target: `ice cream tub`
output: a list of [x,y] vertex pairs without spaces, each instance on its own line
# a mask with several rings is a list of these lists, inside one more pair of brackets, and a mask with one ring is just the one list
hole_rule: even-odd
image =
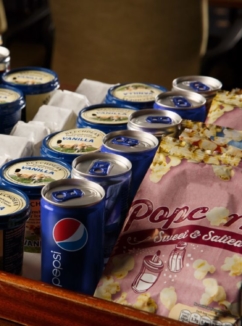
[[112,104],[110,103],[117,104],[124,106],[133,106],[139,109],[143,109],[152,108],[157,95],[166,91],[166,88],[158,85],[146,83],[127,83],[125,84],[120,84],[110,87],[106,95],[105,99],[105,103]]
[[30,217],[26,223],[25,230],[24,251],[28,252],[37,253],[41,251],[40,219],[40,200],[42,187],[53,181],[71,178],[70,177],[71,173],[71,166],[61,161],[47,158],[37,157],[24,157],[24,158],[13,160],[3,165],[0,170],[0,177],[1,185],[13,187],[25,193],[28,197],[30,201],[31,212]]
[[78,116],[77,123],[77,127],[90,128],[98,129],[102,131],[107,134],[107,133],[118,130],[123,130],[127,129],[127,125],[128,121],[130,115],[138,109],[134,108],[122,107],[120,105],[110,104],[99,104],[97,105],[93,105],[85,108],[80,111]]
[[35,67],[27,66],[29,67],[24,67],[13,69],[7,72],[2,75],[2,82],[7,85],[15,87],[21,90],[25,96],[26,106],[26,110],[24,111],[23,120],[29,121],[32,120],[41,105],[47,104],[52,94],[55,90],[59,88],[59,82],[57,74],[53,71],[45,68]]
[[30,202],[28,196],[23,192],[15,188],[1,185],[0,188],[0,270],[10,273],[21,275],[22,271],[23,261],[23,246],[24,242],[25,226],[26,222],[30,215]]
[[75,129],[71,129],[59,132],[53,133],[44,138],[41,147],[41,157],[47,157],[57,159],[72,165],[73,160],[77,157],[84,154],[89,153],[99,152],[102,145],[102,141],[105,135],[105,133],[100,130],[88,128],[77,128]]
[[3,134],[10,134],[11,131],[15,124],[20,120],[21,120],[22,111],[25,107],[25,101],[23,93],[18,89],[16,87],[12,87],[5,85],[0,85],[0,133]]

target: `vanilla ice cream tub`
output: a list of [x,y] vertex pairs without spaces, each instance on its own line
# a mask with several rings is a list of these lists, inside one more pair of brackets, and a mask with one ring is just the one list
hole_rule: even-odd
[[28,252],[37,253],[41,251],[40,217],[40,200],[42,187],[53,181],[71,178],[70,177],[71,173],[71,166],[61,161],[47,158],[37,157],[26,157],[19,159],[13,160],[3,165],[0,170],[0,181],[2,185],[14,187],[25,193],[28,197],[30,201],[31,212],[30,217],[26,223],[25,230],[24,251]]
[[42,157],[47,157],[57,159],[68,164],[72,164],[73,160],[80,155],[84,155],[88,153],[92,153],[99,152],[102,145],[103,138],[106,134],[100,130],[96,129],[88,128],[78,128],[74,129],[71,129],[59,132],[53,133],[44,138],[42,143],[40,152]]
[[127,83],[125,84],[120,84],[110,87],[106,95],[104,103],[112,104],[110,103],[126,106],[133,106],[139,109],[147,109],[152,108],[155,101],[156,96],[157,96],[161,93],[165,92],[167,89],[162,86],[153,84],[145,83]]
[[111,104],[98,104],[96,105],[88,106],[80,111],[78,116],[77,123],[77,127],[90,128],[98,129],[102,131],[106,134],[110,132],[119,130],[123,130],[127,129],[127,125],[130,115],[137,110],[136,108],[120,107],[119,105]]
[[49,69],[37,67],[20,67],[22,68],[12,69],[2,75],[2,82],[7,85],[15,87],[21,90],[25,97],[26,105],[26,109],[24,113],[23,120],[29,121],[32,120],[41,105],[47,104],[52,94],[55,90],[59,88],[59,82],[57,74],[53,71]]
[[242,264],[242,241],[241,237],[242,223],[242,206],[241,197],[242,171],[241,150],[237,149],[238,155],[230,155],[225,146],[222,151],[213,151],[206,147],[200,148],[194,144],[167,136],[162,139],[152,163],[145,176],[133,201],[118,240],[98,285],[95,292],[96,297],[116,302],[120,304],[188,323],[203,325],[221,325],[232,326],[241,318]]
[[10,133],[12,129],[15,125],[21,118],[23,110],[25,107],[25,101],[23,93],[18,88],[5,85],[0,85],[0,133],[3,134],[10,134]]
[[10,273],[21,275],[22,271],[23,261],[23,249],[25,230],[25,226],[26,222],[30,216],[30,202],[28,196],[23,192],[15,188],[6,186],[0,185],[0,270]]

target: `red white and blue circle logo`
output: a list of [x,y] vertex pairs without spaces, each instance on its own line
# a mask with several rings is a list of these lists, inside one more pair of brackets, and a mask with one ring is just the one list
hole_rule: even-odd
[[85,226],[79,221],[75,219],[71,218],[64,218],[56,223],[53,229],[53,238],[56,244],[62,249],[66,251],[77,251],[83,248],[87,242],[88,238],[88,234]]

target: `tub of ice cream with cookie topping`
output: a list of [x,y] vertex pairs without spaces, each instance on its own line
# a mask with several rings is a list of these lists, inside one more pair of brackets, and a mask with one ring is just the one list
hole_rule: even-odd
[[61,161],[48,158],[36,157],[24,157],[26,158],[16,159],[11,161],[3,165],[0,170],[0,181],[2,185],[18,189],[26,194],[30,200],[31,213],[29,218],[26,223],[25,232],[24,251],[35,253],[39,253],[41,249],[40,220],[40,205],[41,191],[44,185],[56,180],[65,179],[69,178],[71,174],[71,166]]
[[59,86],[59,82],[57,74],[53,71],[49,69],[37,67],[31,67],[29,66],[10,70],[2,75],[2,80],[3,84],[15,87],[22,91],[25,97],[26,103],[26,111],[23,120],[29,121],[33,119],[38,110],[40,106],[47,103],[51,95]]

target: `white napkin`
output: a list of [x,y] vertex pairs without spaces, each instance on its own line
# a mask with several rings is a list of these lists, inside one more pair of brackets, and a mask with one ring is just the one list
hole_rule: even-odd
[[24,137],[9,135],[0,134],[0,145],[1,143],[0,150],[0,157],[7,157],[9,161],[16,159],[33,155],[33,142],[26,137]]
[[79,113],[84,107],[91,105],[90,104],[86,96],[73,92],[66,90],[56,90],[53,94],[48,102],[48,105],[50,105],[68,109],[73,111],[75,114],[77,118]]
[[45,124],[45,123],[37,121],[29,121],[28,123],[22,122],[24,121],[19,121],[14,127],[11,132],[11,135],[16,136],[20,136],[28,138],[33,144],[33,156],[40,156],[40,148],[43,140],[46,136],[50,134],[50,130]]
[[10,157],[8,155],[4,154],[1,153],[0,158],[0,167],[1,167],[6,163],[10,161]]
[[97,81],[87,79],[83,79],[79,85],[76,90],[76,92],[85,96],[86,96],[91,105],[103,103],[107,92],[110,87],[114,86],[114,84],[109,84]]
[[44,122],[47,127],[49,128],[51,133],[74,128],[76,127],[76,122],[77,118],[75,114],[72,110],[66,108],[49,105],[42,105],[38,110],[35,116],[34,115],[33,121],[39,121]]

